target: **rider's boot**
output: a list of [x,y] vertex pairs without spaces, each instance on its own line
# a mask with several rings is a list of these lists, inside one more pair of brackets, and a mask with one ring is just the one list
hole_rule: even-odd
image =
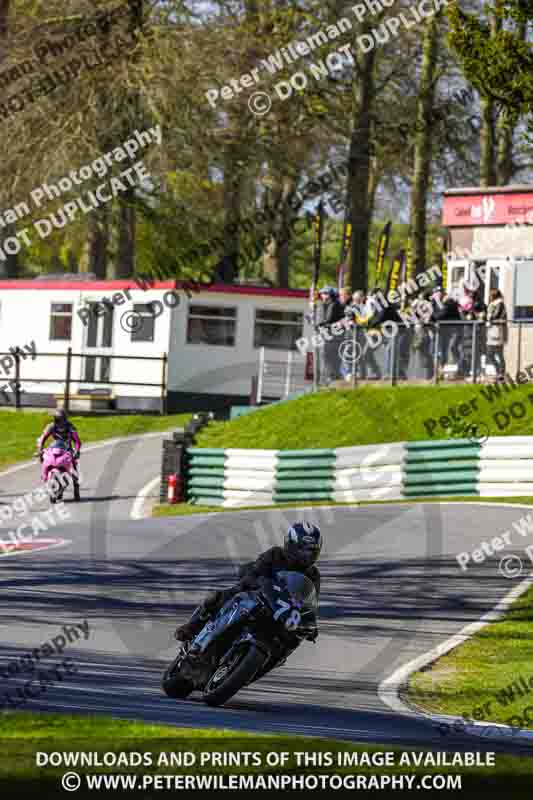
[[188,622],[178,627],[175,632],[175,638],[179,641],[185,642],[190,641],[201,631],[207,621],[210,617],[210,612],[201,604],[193,613],[193,614]]

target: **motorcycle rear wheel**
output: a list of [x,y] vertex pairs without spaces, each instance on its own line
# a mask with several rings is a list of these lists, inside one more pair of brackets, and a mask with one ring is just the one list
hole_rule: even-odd
[[217,669],[208,682],[204,690],[203,697],[204,702],[211,706],[221,706],[234,695],[254,677],[265,661],[265,655],[254,644],[242,649],[235,660],[226,668],[226,672],[217,677],[223,668]]

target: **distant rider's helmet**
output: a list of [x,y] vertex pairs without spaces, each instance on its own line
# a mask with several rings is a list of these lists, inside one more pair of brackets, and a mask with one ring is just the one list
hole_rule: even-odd
[[290,563],[295,567],[306,569],[315,564],[319,557],[321,552],[323,541],[322,535],[318,526],[308,522],[297,522],[290,527],[285,535],[284,546],[284,551]]
[[68,422],[67,416],[65,410],[61,408],[56,410],[53,415],[54,423],[55,427],[60,430],[66,430]]

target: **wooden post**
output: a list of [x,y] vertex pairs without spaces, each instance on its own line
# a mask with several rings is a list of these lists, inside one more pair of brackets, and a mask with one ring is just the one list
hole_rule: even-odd
[[66,372],[65,383],[64,396],[64,400],[63,404],[65,412],[68,414],[70,409],[70,393],[71,373],[72,353],[72,349],[69,345],[67,352]]
[[166,385],[167,379],[167,354],[163,352],[162,365],[161,394],[161,414],[166,416],[167,412],[167,389]]
[[14,388],[15,400],[15,408],[19,411],[21,407],[20,396],[20,356],[18,350],[15,353],[15,384]]

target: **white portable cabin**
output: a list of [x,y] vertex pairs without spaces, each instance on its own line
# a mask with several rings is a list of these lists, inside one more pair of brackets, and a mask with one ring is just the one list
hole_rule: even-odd
[[456,296],[460,292],[464,281],[473,286],[477,286],[484,302],[488,305],[490,289],[499,289],[502,293],[510,323],[506,354],[509,371],[518,369],[526,354],[533,362],[533,258],[533,187],[525,185],[499,187],[449,189],[444,194],[442,222],[448,231],[449,242],[446,288]]
[[296,352],[295,340],[311,334],[305,316],[308,306],[308,295],[306,291],[273,289],[260,286],[213,284],[197,291],[185,290],[176,281],[156,282],[145,291],[132,281],[106,281],[43,278],[32,280],[0,280],[0,354],[0,376],[0,405],[12,405],[15,368],[8,352],[16,348],[25,353],[34,345],[35,357],[19,357],[23,406],[54,406],[59,395],[63,394],[66,378],[67,352],[71,349],[70,394],[74,397],[107,396],[118,410],[160,410],[165,394],[167,410],[211,409],[249,403],[252,380],[258,373],[259,355],[262,348],[285,357]]

